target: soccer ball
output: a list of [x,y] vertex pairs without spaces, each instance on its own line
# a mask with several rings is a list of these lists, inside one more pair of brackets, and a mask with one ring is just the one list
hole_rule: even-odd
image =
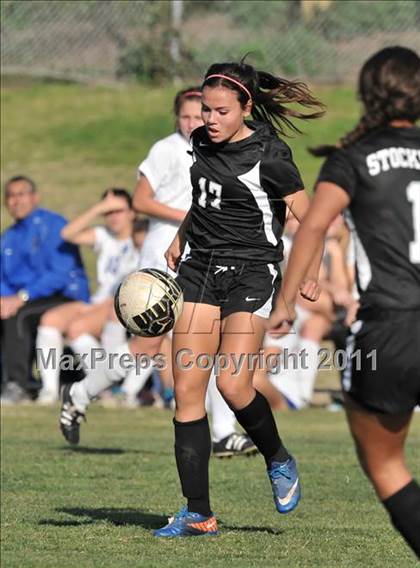
[[124,278],[117,290],[114,303],[116,313],[120,322],[130,333],[144,337],[155,337],[165,334],[171,330],[182,311],[183,305],[183,296],[181,288],[172,276],[158,269],[147,268],[134,272]]

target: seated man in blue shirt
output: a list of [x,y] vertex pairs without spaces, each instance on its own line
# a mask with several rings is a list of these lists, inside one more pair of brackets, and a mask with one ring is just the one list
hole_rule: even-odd
[[77,246],[64,242],[59,233],[68,221],[59,214],[38,207],[39,195],[33,181],[25,176],[15,176],[5,183],[5,204],[15,223],[1,235],[1,264],[0,297],[2,344],[2,362],[8,382],[2,394],[2,403],[15,402],[30,396],[30,381],[32,364],[34,356],[36,333],[40,318],[45,311],[64,302],[74,300],[89,301],[88,282]]

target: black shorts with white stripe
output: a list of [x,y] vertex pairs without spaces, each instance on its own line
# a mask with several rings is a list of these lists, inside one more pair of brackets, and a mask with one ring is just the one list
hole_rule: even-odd
[[367,310],[351,327],[352,334],[347,339],[348,365],[342,376],[343,389],[354,401],[369,411],[388,414],[402,414],[412,411],[420,402],[420,311],[388,310]]
[[249,312],[264,318],[268,318],[274,306],[274,302],[281,282],[280,264],[230,263],[221,264],[216,260],[205,261],[194,255],[181,262],[178,273],[177,281],[183,290],[185,302],[201,303],[220,306],[222,319],[233,313],[242,312]]

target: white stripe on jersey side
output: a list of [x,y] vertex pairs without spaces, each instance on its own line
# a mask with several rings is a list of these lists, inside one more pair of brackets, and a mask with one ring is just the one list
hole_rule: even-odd
[[183,254],[182,255],[180,261],[180,265],[183,261],[184,263],[191,255],[191,248],[188,242],[186,242]]
[[172,276],[175,278],[179,272],[182,263],[189,259],[191,256],[191,250],[190,246],[188,242],[186,242],[183,254],[181,256],[176,272],[172,271],[167,265],[167,272]]
[[[252,314],[257,315],[263,318],[267,318],[269,317],[273,307],[274,293],[274,287],[271,294],[271,295],[264,305]],[[279,268],[276,269],[273,264],[267,264],[268,268],[272,276],[272,287],[279,272]]]
[[342,386],[344,391],[349,392],[351,388],[352,372],[352,368],[353,362],[352,358],[354,350],[356,337],[357,333],[359,333],[362,327],[363,323],[361,320],[356,320],[351,326],[351,334],[347,337],[346,342],[346,356],[347,364],[345,369],[343,373]]
[[264,230],[267,238],[270,243],[277,246],[279,241],[275,236],[272,228],[273,216],[267,194],[262,188],[260,181],[260,167],[261,161],[259,161],[251,170],[237,177],[251,192],[255,200],[258,207],[262,213],[263,219]]
[[361,289],[364,291],[368,288],[372,278],[372,272],[370,262],[364,247],[357,232],[352,216],[348,208],[345,212],[345,217],[353,238],[358,281]]

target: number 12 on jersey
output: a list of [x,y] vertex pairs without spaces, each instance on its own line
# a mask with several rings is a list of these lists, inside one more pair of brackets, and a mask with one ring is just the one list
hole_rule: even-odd
[[413,220],[414,240],[409,243],[409,257],[411,262],[415,264],[420,263],[420,182],[414,181],[407,186],[407,198],[409,202],[413,203]]
[[198,204],[205,209],[208,205],[209,206],[219,209],[221,209],[221,200],[222,186],[212,181],[210,181],[203,177],[199,178],[199,187],[201,192],[198,200]]

